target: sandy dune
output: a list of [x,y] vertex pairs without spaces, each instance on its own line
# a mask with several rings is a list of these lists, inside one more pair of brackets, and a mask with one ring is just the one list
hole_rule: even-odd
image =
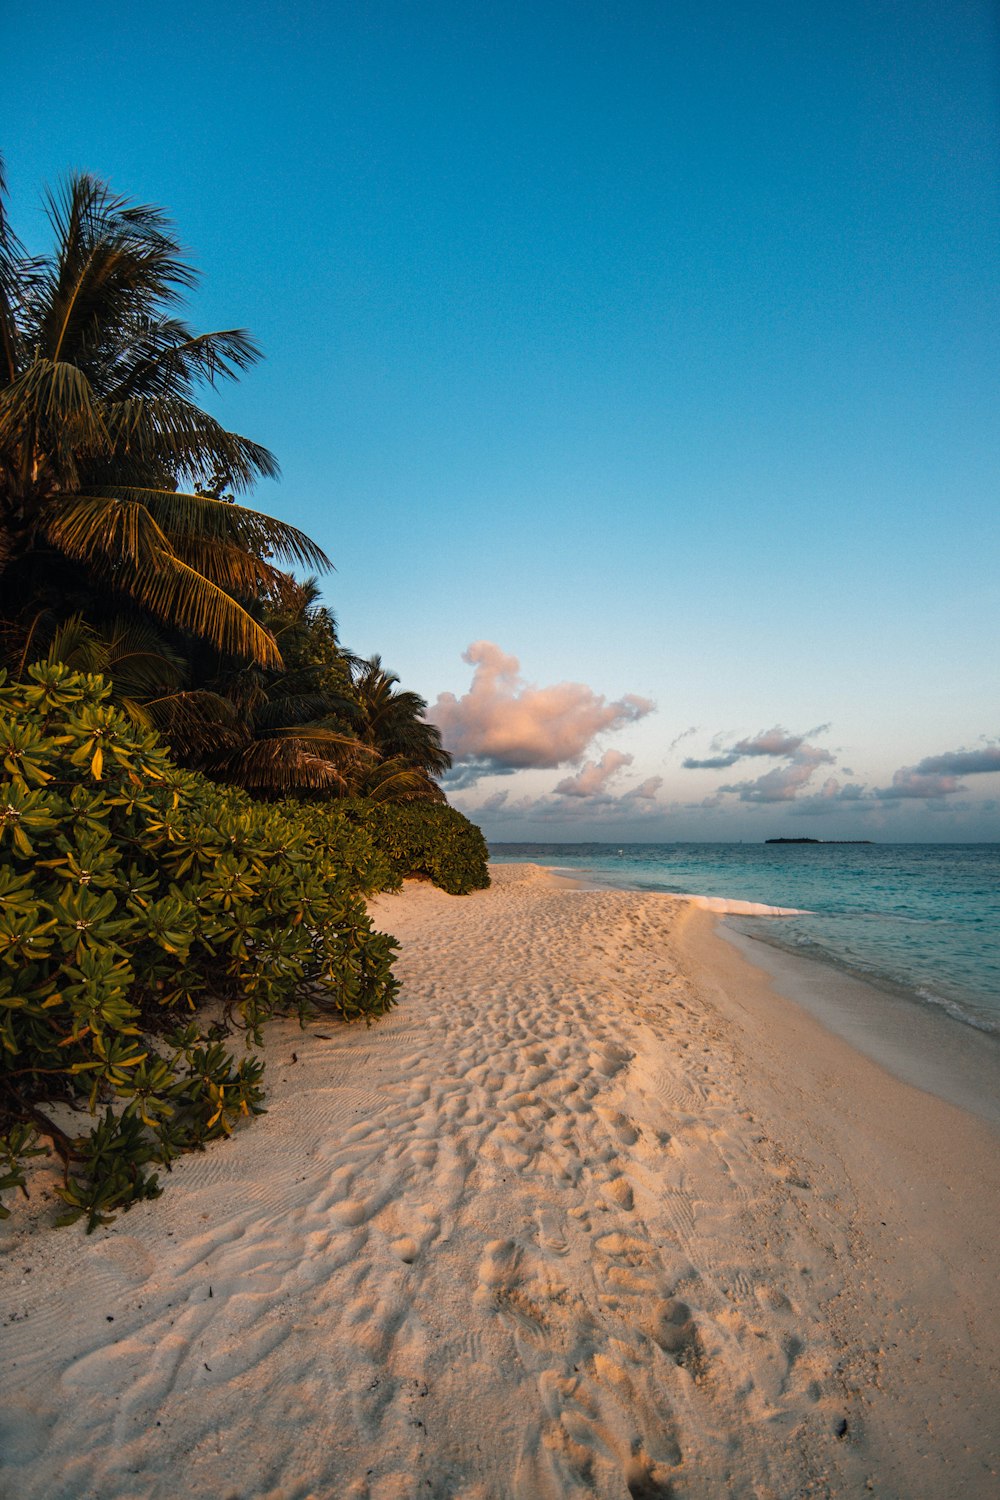
[[[178,1496],[250,1500],[554,1500],[558,1497],[893,1497],[912,1500],[997,1493],[995,1299],[996,1137],[955,1110],[894,1082],[781,1001],[710,931],[712,918],[668,897],[569,889],[532,867],[498,867],[491,891],[455,899],[421,883],[376,903],[377,920],[402,940],[403,1003],[371,1031],[326,1025],[270,1028],[270,1113],[230,1142],[175,1167],[164,1196],[94,1235],[42,1229],[49,1209],[36,1191],[32,1210],[0,1227],[0,1495],[5,1500],[102,1500]],[[941,1147],[922,1175],[920,1131]],[[896,1122],[883,1142],[878,1119]]]

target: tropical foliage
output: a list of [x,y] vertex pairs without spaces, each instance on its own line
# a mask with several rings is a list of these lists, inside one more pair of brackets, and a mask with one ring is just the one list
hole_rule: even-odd
[[95,589],[242,658],[279,665],[279,647],[253,611],[256,600],[281,601],[289,584],[280,562],[328,566],[322,550],[295,527],[234,503],[222,491],[246,491],[258,477],[277,474],[276,460],[265,448],[224,428],[194,403],[195,388],[233,378],[260,358],[258,349],[244,329],[197,333],[178,314],[178,305],[196,281],[165,215],[157,208],[132,204],[84,173],[46,200],[55,246],[47,256],[30,256],[13,233],[0,197],[0,579],[6,610],[25,633],[35,613],[67,599],[92,599]]
[[262,1109],[262,1061],[253,1051],[234,1057],[226,1041],[236,1027],[255,1043],[268,1016],[325,1011],[370,1021],[394,1003],[393,939],[372,929],[363,898],[417,873],[458,894],[486,886],[486,846],[479,831],[446,803],[437,780],[452,764],[422,700],[381,663],[347,653],[314,579],[297,580],[287,568],[328,568],[324,552],[300,530],[241,503],[256,479],[278,473],[268,450],[225,428],[198,405],[198,391],[237,377],[260,357],[245,329],[197,333],[180,314],[196,278],[163,211],[131,203],[85,173],[45,200],[54,243],[46,255],[30,255],[10,226],[0,160],[0,664],[0,812],[0,1191],[25,1187],[25,1159],[53,1149],[63,1163],[64,1218],[103,1223],[113,1211],[159,1191],[156,1170]]
[[451,806],[416,802],[401,806],[362,799],[350,799],[331,808],[366,834],[373,845],[386,860],[395,885],[408,876],[424,877],[452,895],[464,895],[489,886],[487,845],[481,830]]
[[[275,1014],[331,1011],[348,1019],[377,1017],[394,1003],[393,939],[372,929],[363,894],[398,879],[359,827],[292,804],[267,806],[174,767],[152,736],[111,705],[106,684],[58,665],[32,667],[27,685],[0,685],[0,1115],[0,1157],[8,1187],[21,1183],[17,1161],[45,1137],[63,1160],[67,1219],[86,1213],[91,1227],[114,1209],[159,1190],[148,1168],[231,1130],[236,1120],[261,1108],[261,1060],[249,1054],[236,1061],[223,1043],[229,1021],[259,1042],[261,1024]],[[77,1135],[51,1112],[52,1101],[98,1115],[97,1124]],[[208,1001],[217,1008],[212,1025],[199,1018]]]
[[354,722],[360,744],[370,757],[367,763],[360,755],[350,791],[378,802],[445,801],[434,778],[450,768],[453,759],[443,747],[439,729],[424,718],[427,702],[415,692],[398,688],[399,678],[384,668],[378,654],[364,661],[354,661],[353,689],[356,706]]
[[364,795],[382,801],[444,800],[435,779],[451,763],[418,695],[402,691],[377,657],[361,662],[341,649],[332,615],[319,601],[316,581],[298,582],[280,564],[329,567],[323,551],[299,529],[235,502],[259,477],[277,474],[275,458],[259,445],[226,429],[196,404],[197,388],[236,378],[261,356],[245,329],[198,333],[180,317],[180,305],[197,280],[163,211],[124,200],[91,176],[79,174],[45,201],[54,243],[48,255],[30,256],[9,225],[0,165],[0,646],[15,677],[32,661],[62,659],[111,678],[116,701],[139,723],[158,729],[180,762],[259,795]]

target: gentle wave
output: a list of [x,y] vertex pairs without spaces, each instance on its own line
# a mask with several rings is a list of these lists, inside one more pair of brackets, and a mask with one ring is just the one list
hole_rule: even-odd
[[784,917],[813,915],[808,909],[774,906],[756,902],[684,893],[678,893],[679,898],[692,903],[698,908],[719,914],[731,915]]
[[916,993],[924,1001],[943,1010],[953,1018],[977,1030],[990,1035],[1000,1035],[1000,1027],[982,1015],[971,1011],[957,1002],[945,998],[923,987],[918,987]]
[[946,1014],[954,1020],[990,1036],[1000,1036],[1000,1026],[994,1013],[988,1014],[956,999],[947,997],[922,984],[904,983],[883,964],[879,965],[868,962],[854,952],[844,953],[802,936],[790,942],[780,928],[762,928],[734,923],[732,929],[783,953],[826,966],[875,988],[922,1003]]

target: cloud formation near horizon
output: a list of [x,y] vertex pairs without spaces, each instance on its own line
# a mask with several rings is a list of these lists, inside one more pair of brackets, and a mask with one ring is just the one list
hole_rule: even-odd
[[[771,803],[793,801],[810,780],[819,766],[835,763],[835,758],[829,751],[806,743],[806,736],[791,733],[778,724],[771,729],[743,738],[726,748],[715,739],[712,747],[720,752],[703,758],[687,757],[682,764],[686,770],[727,769],[744,759],[763,758],[787,759],[787,765],[775,767],[757,778],[721,786],[718,792],[735,794],[744,802]],[[810,732],[814,734],[826,731],[830,726],[822,725]]]
[[895,772],[890,787],[874,789],[872,795],[878,800],[890,800],[915,798],[934,799],[950,795],[960,788],[957,777],[937,774],[924,774],[914,767],[902,767]]
[[981,749],[952,751],[926,757],[915,766],[899,768],[894,774],[890,786],[873,790],[872,797],[884,801],[907,799],[922,799],[935,800],[951,796],[963,789],[959,780],[960,776],[996,773],[1000,772],[1000,746],[991,745]]
[[655,802],[659,791],[664,783],[664,778],[657,775],[648,778],[638,785],[621,795],[619,801],[623,803],[636,802]]
[[965,775],[976,774],[983,774],[1000,771],[1000,745],[993,745],[979,750],[946,752],[939,755],[925,757],[915,768],[918,773],[925,774]]
[[686,757],[682,763],[683,769],[725,769],[735,764],[740,757],[736,752],[729,752],[724,754],[701,759]]
[[555,795],[591,798],[606,791],[608,782],[633,761],[634,756],[613,750],[607,750],[598,762],[588,761],[575,776],[566,778],[559,782],[554,789]]
[[[810,780],[819,766],[835,764],[835,757],[827,750],[805,744],[799,739],[798,746],[786,765],[777,767],[765,773],[755,780],[736,783],[721,787],[720,791],[736,793],[741,801],[769,803],[793,801]],[[753,753],[787,754],[787,751],[758,751]]]
[[456,761],[455,771],[448,779],[450,786],[469,786],[486,774],[509,774],[520,769],[550,769],[579,762],[599,734],[615,731],[648,715],[656,706],[649,700],[629,693],[612,703],[581,683],[563,683],[540,688],[523,682],[518,659],[489,641],[478,641],[469,646],[462,659],[475,668],[471,688],[462,697],[443,692],[427,712],[427,718],[440,728],[444,744]]
[[[726,769],[745,757],[782,757],[792,755],[804,745],[805,735],[792,735],[778,724],[772,729],[759,732],[756,736],[745,737],[730,747],[724,749],[719,736],[712,742],[712,750],[719,752],[705,758],[687,757],[682,763],[684,769]],[[816,734],[824,731],[830,726],[824,725],[811,732]]]
[[[867,788],[854,781],[844,785],[830,776],[819,791],[802,797],[819,766],[836,764],[836,757],[830,752],[807,742],[807,736],[790,734],[779,725],[770,730],[735,742],[728,748],[717,739],[712,748],[720,752],[703,759],[688,758],[682,763],[686,769],[723,769],[743,759],[762,756],[780,758],[786,762],[754,779],[720,785],[717,795],[732,794],[744,802],[761,803],[795,802],[797,813],[830,813],[847,804],[857,805],[919,800],[932,804],[963,790],[960,776],[1000,773],[1000,745],[991,744],[979,749],[951,751],[925,757],[917,765],[900,767],[893,775],[890,786]],[[831,726],[824,724],[809,732],[809,737],[826,731]]]

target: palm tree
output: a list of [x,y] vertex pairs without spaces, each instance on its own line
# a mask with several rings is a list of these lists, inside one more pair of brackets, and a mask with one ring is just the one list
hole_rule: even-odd
[[177,314],[196,278],[162,209],[132,204],[86,173],[72,177],[60,194],[45,197],[55,245],[49,256],[30,257],[11,230],[5,211],[6,186],[0,162],[0,585],[8,621],[20,610],[33,611],[46,594],[78,600],[98,589],[235,657],[280,667],[280,651],[255,605],[285,598],[291,582],[279,563],[329,567],[322,550],[295,527],[235,503],[226,490],[242,493],[260,476],[276,476],[278,464],[268,450],[226,429],[194,403],[196,387],[235,378],[261,357],[245,329],[196,334]]
[[284,600],[262,610],[262,621],[281,649],[282,667],[225,662],[222,671],[198,690],[176,691],[142,703],[141,710],[163,734],[177,758],[219,781],[240,786],[258,797],[320,794],[339,796],[353,792],[357,768],[370,766],[378,754],[360,742],[351,723],[356,715],[348,656],[340,650],[333,614],[321,604],[315,578],[302,583],[289,582]]
[[446,800],[434,778],[450,768],[453,759],[442,745],[440,730],[424,718],[428,703],[418,693],[398,688],[399,677],[384,668],[379,654],[355,662],[354,693],[358,705],[355,720],[359,740],[377,754],[377,760],[358,777],[358,793],[374,800]]
[[[286,666],[276,670],[249,664],[216,685],[220,701],[207,694],[178,694],[173,725],[160,724],[182,759],[218,780],[241,786],[257,796],[313,795],[359,797],[378,802],[446,801],[434,777],[451,766],[451,757],[442,747],[439,729],[422,718],[427,704],[417,693],[397,690],[398,676],[384,670],[378,656],[363,661],[340,650],[332,614],[319,604],[315,580],[299,585],[299,597],[264,617],[282,650]],[[179,743],[190,721],[193,729],[186,742]]]
[[31,634],[16,675],[22,677],[24,665],[31,660],[44,660],[50,663],[61,662],[76,671],[103,675],[111,685],[113,701],[144,727],[156,727],[144,710],[144,704],[181,689],[186,677],[186,662],[145,620],[127,616],[118,616],[99,629],[76,615],[57,623],[39,616],[32,623]]
[[31,661],[60,662],[79,672],[102,675],[110,685],[112,701],[140,727],[158,730],[178,760],[184,761],[211,745],[217,754],[240,743],[246,736],[233,701],[219,692],[188,687],[189,664],[146,620],[125,615],[94,625],[78,614],[59,622],[42,610],[33,618],[13,674],[20,677]]

